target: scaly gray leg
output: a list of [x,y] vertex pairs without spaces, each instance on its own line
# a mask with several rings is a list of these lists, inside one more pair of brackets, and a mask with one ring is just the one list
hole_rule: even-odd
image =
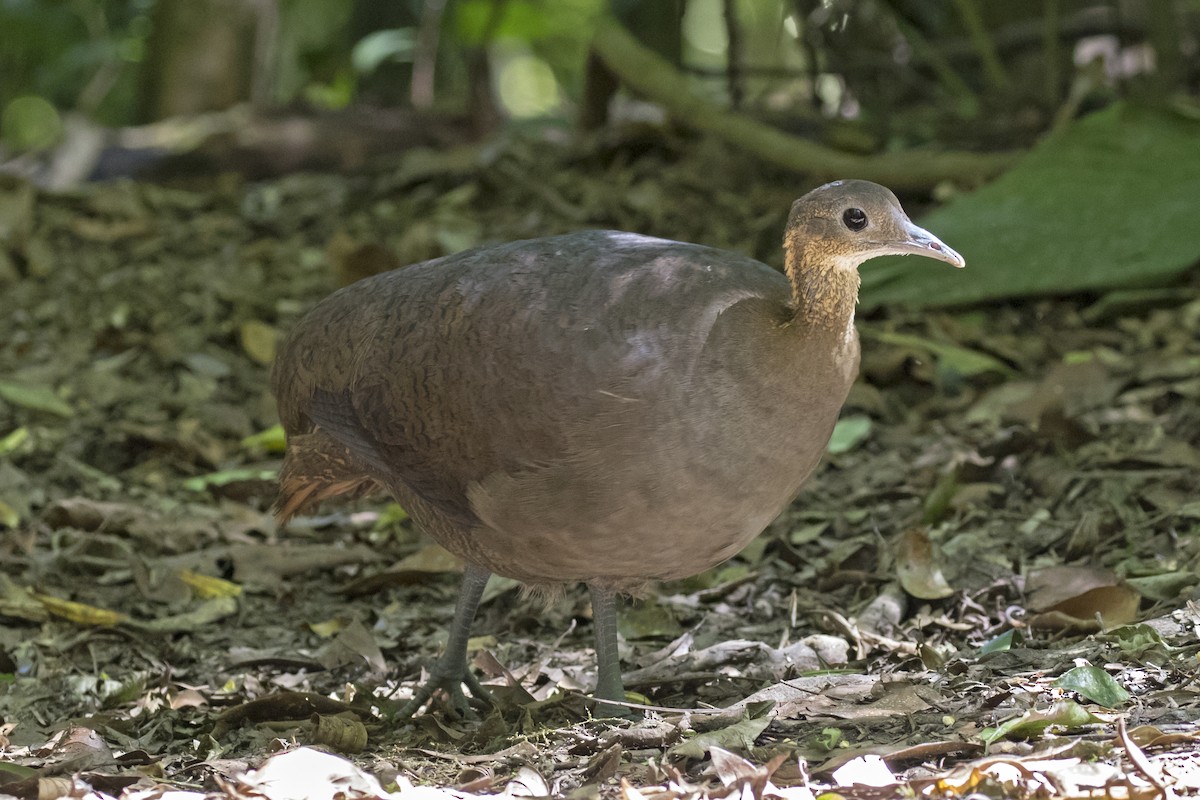
[[614,591],[589,584],[595,629],[595,649],[597,658],[598,676],[595,696],[598,701],[595,713],[597,717],[629,717],[635,715],[630,709],[602,701],[609,700],[624,701],[625,697],[622,679],[617,640],[617,595]]
[[395,718],[400,719],[411,717],[429,698],[438,689],[444,689],[449,695],[451,708],[460,716],[467,716],[470,712],[470,706],[462,688],[464,683],[468,686],[474,699],[494,705],[494,700],[468,669],[466,652],[472,623],[491,573],[482,567],[468,563],[464,567],[464,573],[447,644],[442,655],[434,666],[428,679],[420,686],[412,699],[401,708]]

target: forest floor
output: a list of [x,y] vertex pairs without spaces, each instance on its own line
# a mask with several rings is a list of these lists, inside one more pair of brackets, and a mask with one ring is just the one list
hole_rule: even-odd
[[302,174],[254,184],[232,176],[191,186],[116,182],[48,195],[9,179],[0,188],[0,469],[0,795],[170,797],[403,796],[431,786],[447,797],[479,794],[659,797],[968,796],[1150,797],[1200,792],[1200,604],[1200,275],[1166,292],[1044,299],[949,310],[888,309],[860,320],[864,365],[827,459],[793,507],[730,563],[627,604],[621,623],[626,686],[656,708],[636,723],[591,720],[585,696],[595,678],[587,593],[571,590],[549,606],[496,579],[474,625],[473,662],[500,702],[479,720],[455,721],[436,708],[409,721],[389,720],[445,642],[459,567],[382,499],[327,510],[278,531],[269,513],[280,456],[269,430],[277,421],[267,379],[276,338],[322,295],[361,274],[482,244],[588,228],[618,228],[734,249],[778,265],[785,213],[804,186],[708,142],[649,137],[569,147],[518,138],[485,148],[414,152],[351,176]]

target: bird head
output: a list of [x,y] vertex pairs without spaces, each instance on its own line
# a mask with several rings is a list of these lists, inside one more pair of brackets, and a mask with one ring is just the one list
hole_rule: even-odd
[[799,257],[808,265],[828,265],[853,271],[866,260],[884,255],[918,255],[938,260],[959,268],[966,266],[963,257],[931,233],[911,221],[892,192],[879,184],[860,180],[843,180],[826,184],[807,193],[792,204],[785,234],[785,246],[790,258]]

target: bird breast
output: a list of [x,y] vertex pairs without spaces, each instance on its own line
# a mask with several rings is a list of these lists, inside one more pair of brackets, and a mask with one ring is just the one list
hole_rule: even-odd
[[572,422],[569,459],[489,474],[469,488],[470,506],[482,523],[467,555],[503,574],[530,582],[585,581],[632,589],[649,580],[671,580],[696,574],[734,556],[788,505],[820,461],[858,365],[857,339],[816,345],[777,323],[751,302],[745,308],[727,311],[713,328],[694,366],[686,375],[664,369],[649,384],[599,392],[589,414]]

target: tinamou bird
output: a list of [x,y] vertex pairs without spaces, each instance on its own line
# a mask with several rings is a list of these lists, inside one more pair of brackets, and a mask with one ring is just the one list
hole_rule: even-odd
[[491,572],[538,586],[585,583],[592,594],[600,714],[620,713],[624,694],[617,648],[617,599],[650,583],[692,576],[735,555],[791,503],[820,461],[860,364],[854,318],[861,263],[876,256],[915,254],[963,267],[963,258],[933,235],[911,222],[890,190],[873,183],[849,179],[818,187],[793,203],[784,233],[784,273],[735,252],[623,232],[589,231],[484,247],[378,274],[337,291],[304,316],[280,347],[272,379],[288,440],[276,513],[281,523],[318,502],[379,487],[390,493],[424,531],[465,562],[463,583],[446,649],[401,715],[413,714],[438,688],[447,692],[453,710],[467,711],[464,683],[476,697],[486,695],[466,666],[470,625]]

